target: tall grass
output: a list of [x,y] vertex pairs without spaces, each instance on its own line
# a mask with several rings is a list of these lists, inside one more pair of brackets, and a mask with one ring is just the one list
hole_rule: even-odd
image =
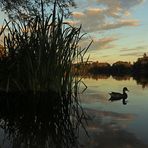
[[60,135],[66,138],[60,143],[69,144],[73,143],[77,138],[79,130],[79,126],[84,124],[81,120],[85,118],[85,114],[79,102],[79,84],[81,81],[72,72],[72,67],[73,63],[82,60],[86,52],[90,45],[82,50],[79,46],[79,42],[83,36],[81,33],[81,26],[77,28],[65,23],[64,22],[63,15],[61,12],[58,16],[56,5],[54,5],[53,13],[48,17],[44,17],[44,14],[40,16],[37,16],[26,21],[18,20],[14,22],[6,22],[3,30],[4,36],[5,58],[2,59],[0,63],[1,79],[1,90],[11,94],[12,93],[17,93],[25,94],[29,93],[28,97],[32,98],[36,98],[35,102],[37,102],[37,98],[48,99],[51,116],[50,118],[52,123],[55,124],[56,132],[57,135],[62,134]]
[[48,92],[46,91],[52,90],[57,92],[61,94],[63,92],[71,91],[73,87],[74,78],[71,72],[72,64],[78,60],[82,59],[82,58],[86,51],[86,49],[79,48],[79,42],[82,36],[80,30],[81,32],[81,27],[77,28],[71,26],[63,23],[63,16],[59,16],[53,20],[53,15],[49,16],[44,22],[41,17],[37,16],[36,18],[32,19],[28,22],[6,22],[5,28],[7,28],[7,34],[4,38],[4,43],[6,58],[3,60],[7,60],[7,65],[9,62],[9,67],[8,71],[10,72],[5,75],[9,75],[9,78],[13,87],[7,84],[8,90],[10,91],[15,90],[28,91],[32,91],[35,93],[39,91]]

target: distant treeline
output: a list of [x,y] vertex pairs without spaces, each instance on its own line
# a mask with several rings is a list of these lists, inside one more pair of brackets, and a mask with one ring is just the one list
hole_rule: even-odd
[[88,62],[81,64],[82,63],[74,64],[74,72],[79,75],[85,75],[89,74],[96,75],[100,74],[117,75],[148,75],[148,57],[145,53],[142,58],[138,58],[137,61],[132,64],[130,62],[126,62],[120,61],[116,62],[113,64],[112,65],[108,63],[99,63],[98,61],[94,62]]

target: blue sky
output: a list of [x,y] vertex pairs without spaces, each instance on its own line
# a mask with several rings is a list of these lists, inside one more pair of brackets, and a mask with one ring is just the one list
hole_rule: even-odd
[[[112,63],[119,60],[125,61],[129,61],[131,62],[136,61],[137,58],[142,56],[144,52],[148,53],[148,21],[147,17],[148,13],[148,0],[76,0],[77,8],[72,10],[73,14],[69,22],[77,26],[82,23],[83,31],[88,33],[85,39],[81,43],[82,47],[87,44],[93,39],[94,41],[87,54],[87,56],[90,55],[90,60],[92,61],[107,62]],[[3,20],[6,16],[0,11],[0,23],[2,26]]]
[[148,13],[148,0],[81,0],[77,0],[78,6],[76,10],[74,10],[73,17],[73,24],[82,24],[85,31],[87,32],[91,39],[94,39],[94,45],[91,46],[88,54],[90,54],[90,60],[97,60],[101,62],[107,62],[112,63],[118,60],[127,61],[131,62],[136,61],[137,58],[142,56],[144,52],[148,53],[148,21],[147,17]]

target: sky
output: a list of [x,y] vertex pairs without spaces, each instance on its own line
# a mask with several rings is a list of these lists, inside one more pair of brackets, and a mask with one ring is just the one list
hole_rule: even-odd
[[93,39],[93,43],[88,52],[86,56],[90,55],[90,61],[95,61],[113,63],[117,61],[126,61],[131,62],[135,61],[145,53],[148,53],[148,17],[147,19],[148,11],[148,0],[76,0],[77,8],[73,10],[72,17],[70,21],[74,25],[78,25],[82,23],[83,31],[87,33],[87,37],[81,42],[82,46],[88,44]]
[[[77,26],[82,25],[82,32],[88,33],[81,42],[81,46],[83,47],[89,44],[93,39],[93,43],[87,52],[86,56],[90,56],[89,61],[95,61],[113,63],[117,61],[126,61],[131,62],[135,61],[145,53],[148,53],[148,17],[147,19],[148,11],[148,0],[75,0],[77,7],[72,9],[72,17],[68,20],[72,25]],[[3,19],[7,17],[0,11],[0,25],[2,25]]]

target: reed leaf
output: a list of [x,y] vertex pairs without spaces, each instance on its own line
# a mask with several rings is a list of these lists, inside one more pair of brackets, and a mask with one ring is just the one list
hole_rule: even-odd
[[[73,64],[77,62],[80,59],[83,63],[83,58],[85,54],[90,46],[92,42],[86,48],[82,49],[79,46],[79,42],[83,36],[81,33],[81,26],[77,28],[70,25],[64,23],[63,14],[57,15],[56,8],[56,4],[55,2],[53,13],[49,17],[37,16],[27,21],[18,20],[17,22],[9,22],[5,21],[6,24],[2,33],[6,28],[4,39],[4,46],[6,50],[7,54],[4,60],[0,65],[2,69],[2,67],[7,67],[2,70],[3,80],[7,85],[6,92],[10,92],[14,91],[18,93],[21,92],[25,93],[30,92],[36,95],[39,93],[50,93],[57,94],[56,97],[49,98],[51,103],[51,109],[54,113],[57,118],[54,123],[57,127],[58,131],[57,133],[62,132],[63,136],[67,138],[63,143],[67,142],[72,143],[75,139],[76,133],[79,133],[78,127],[83,124],[84,114],[83,110],[79,102],[79,85],[81,81],[77,76],[73,74],[72,70]],[[4,89],[3,81],[1,84],[1,89]],[[63,124],[63,129],[58,129],[61,128],[60,124]]]

